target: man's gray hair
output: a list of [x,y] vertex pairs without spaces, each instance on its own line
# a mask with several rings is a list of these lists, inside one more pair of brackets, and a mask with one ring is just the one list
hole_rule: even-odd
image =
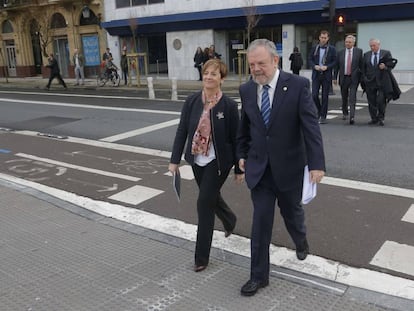
[[272,57],[277,56],[279,56],[278,55],[275,44],[271,41],[267,39],[257,39],[253,41],[252,41],[249,46],[247,50],[247,54],[248,53],[260,46],[262,46],[266,48]]
[[369,41],[369,43],[373,42],[379,44],[380,44],[380,40],[375,38],[371,38]]
[[347,35],[345,39],[351,39],[355,44],[356,40],[356,37],[352,35]]

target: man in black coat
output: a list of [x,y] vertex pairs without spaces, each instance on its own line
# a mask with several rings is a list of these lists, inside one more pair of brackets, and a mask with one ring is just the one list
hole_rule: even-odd
[[[332,81],[332,71],[336,63],[336,50],[334,46],[329,44],[329,32],[325,30],[321,30],[319,37],[319,44],[312,48],[309,54],[308,64],[312,70],[312,94],[313,100],[318,110],[319,118],[319,123],[324,124],[326,120],[328,108],[329,92]],[[319,98],[319,92],[322,87],[322,102]]]
[[385,110],[386,106],[386,99],[383,88],[382,77],[385,71],[392,70],[384,62],[380,62],[381,59],[392,59],[391,52],[387,50],[380,49],[380,40],[376,39],[369,39],[369,45],[371,50],[365,53],[364,57],[362,70],[363,74],[363,81],[368,101],[369,111],[371,119],[368,124],[373,125],[377,124],[384,127]]
[[46,87],[47,90],[51,89],[50,88],[51,83],[54,78],[57,78],[60,84],[62,84],[65,90],[67,89],[67,87],[65,83],[60,74],[60,71],[58,63],[53,54],[54,53],[50,53],[49,56],[48,61],[49,61],[48,65],[45,66],[49,68],[50,68],[50,72],[49,81]]
[[[349,124],[354,124],[356,97],[357,90],[360,80],[363,62],[363,53],[362,49],[355,47],[356,38],[352,35],[348,35],[345,39],[345,48],[337,53],[337,64],[334,71],[334,79],[333,83],[337,85],[337,78],[339,74],[339,82],[341,90],[342,104],[343,120],[346,120],[349,112]],[[348,103],[350,108],[348,111]]]

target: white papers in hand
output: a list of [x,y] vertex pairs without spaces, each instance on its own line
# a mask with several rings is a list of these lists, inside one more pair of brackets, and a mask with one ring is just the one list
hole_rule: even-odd
[[317,191],[317,184],[313,182],[311,182],[310,177],[308,166],[307,164],[304,169],[303,185],[302,196],[302,204],[308,204],[312,199],[316,197]]

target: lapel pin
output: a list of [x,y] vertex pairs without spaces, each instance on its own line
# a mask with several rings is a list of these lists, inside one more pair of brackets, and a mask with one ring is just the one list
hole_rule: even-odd
[[283,88],[283,92],[284,90],[285,92],[288,90],[287,86],[284,86]]
[[216,116],[217,116],[218,119],[224,119],[224,113],[222,112],[218,112]]

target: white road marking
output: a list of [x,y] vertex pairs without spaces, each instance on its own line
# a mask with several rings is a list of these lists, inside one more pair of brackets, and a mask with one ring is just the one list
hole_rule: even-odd
[[399,196],[400,197],[414,198],[414,190],[389,186],[377,184],[358,181],[344,179],[325,176],[322,180],[321,184],[325,184],[345,188],[355,189],[363,191],[366,191],[383,194]]
[[140,178],[127,175],[114,173],[100,170],[82,166],[75,165],[59,161],[51,160],[53,159],[44,158],[36,156],[23,153],[17,153],[16,156],[33,160],[40,161],[53,164],[56,165],[65,167],[96,174],[121,179],[136,182],[142,179]]
[[111,142],[113,142],[125,139],[154,131],[175,125],[179,123],[180,119],[176,119],[172,120],[156,124],[142,128],[130,131],[100,139],[100,141]]
[[162,193],[165,191],[158,190],[153,188],[137,185],[134,186],[129,188],[115,194],[109,197],[109,199],[115,200],[119,202],[135,205],[137,205]]
[[[179,167],[181,178],[187,180],[192,180],[194,179],[194,175],[192,169],[193,168],[189,165],[183,165]],[[172,175],[170,172],[168,172],[163,175],[169,176],[173,176]]]
[[[54,93],[38,92],[31,92],[11,91],[0,91],[0,93],[11,94],[18,94],[33,95],[52,96],[56,97],[57,96],[71,97],[92,98],[100,98],[113,99],[134,100],[149,100],[149,98],[147,97],[141,97],[123,96],[109,95],[111,96],[105,95],[81,94],[67,93],[68,92],[63,93],[59,93],[53,92]],[[160,101],[166,101],[166,99],[159,99],[156,98],[151,100]],[[170,101],[173,102],[177,102],[175,101]]]
[[[414,223],[414,204],[412,204],[404,216],[403,215],[402,221],[413,223]],[[414,265],[414,262],[413,263]]]
[[[386,294],[414,300],[414,281],[370,270],[351,267],[344,264],[313,255],[309,255],[305,261],[300,261],[296,259],[295,251],[282,247],[270,245],[270,260],[272,264],[334,281],[347,285],[354,286]],[[131,208],[116,204],[94,200],[65,191],[0,173],[0,179],[17,184],[24,187],[29,187],[40,191],[108,217],[114,218],[123,221],[192,241],[196,238],[196,226],[185,222],[149,213],[135,208]],[[250,239],[234,234],[226,239],[223,232],[214,230],[213,246],[230,252],[249,257],[250,253]]]
[[345,292],[345,290],[340,288],[335,287],[324,284],[322,282],[318,282],[310,279],[296,276],[292,274],[280,272],[275,270],[272,270],[271,273],[289,278],[298,280],[302,281],[315,285],[319,287],[322,287],[332,291],[339,292],[337,293],[344,294]]
[[337,114],[342,114],[342,110],[338,110],[332,109],[333,110],[329,110],[328,113]]
[[128,108],[116,107],[108,106],[110,107],[90,105],[78,104],[63,103],[57,102],[44,102],[40,101],[26,100],[10,99],[0,98],[0,102],[7,102],[22,103],[40,105],[58,106],[71,107],[99,110],[125,111],[138,112],[157,114],[174,115],[180,115],[180,112],[160,110],[142,109]]
[[[322,180],[322,184],[332,185],[338,187],[354,189],[389,195],[393,195],[410,198],[414,198],[414,190],[395,187],[359,181],[331,177],[325,176]],[[171,158],[171,152],[153,149],[132,146],[86,139],[73,137],[68,137],[64,142],[69,142],[110,149],[123,151],[127,151],[133,153],[157,156],[165,158]],[[12,134],[32,136],[37,136],[37,132],[29,131],[13,131]]]
[[404,244],[400,244],[396,242],[392,241],[386,241],[381,247],[371,261],[370,264],[381,267],[391,270],[396,271],[414,276],[414,246]]

